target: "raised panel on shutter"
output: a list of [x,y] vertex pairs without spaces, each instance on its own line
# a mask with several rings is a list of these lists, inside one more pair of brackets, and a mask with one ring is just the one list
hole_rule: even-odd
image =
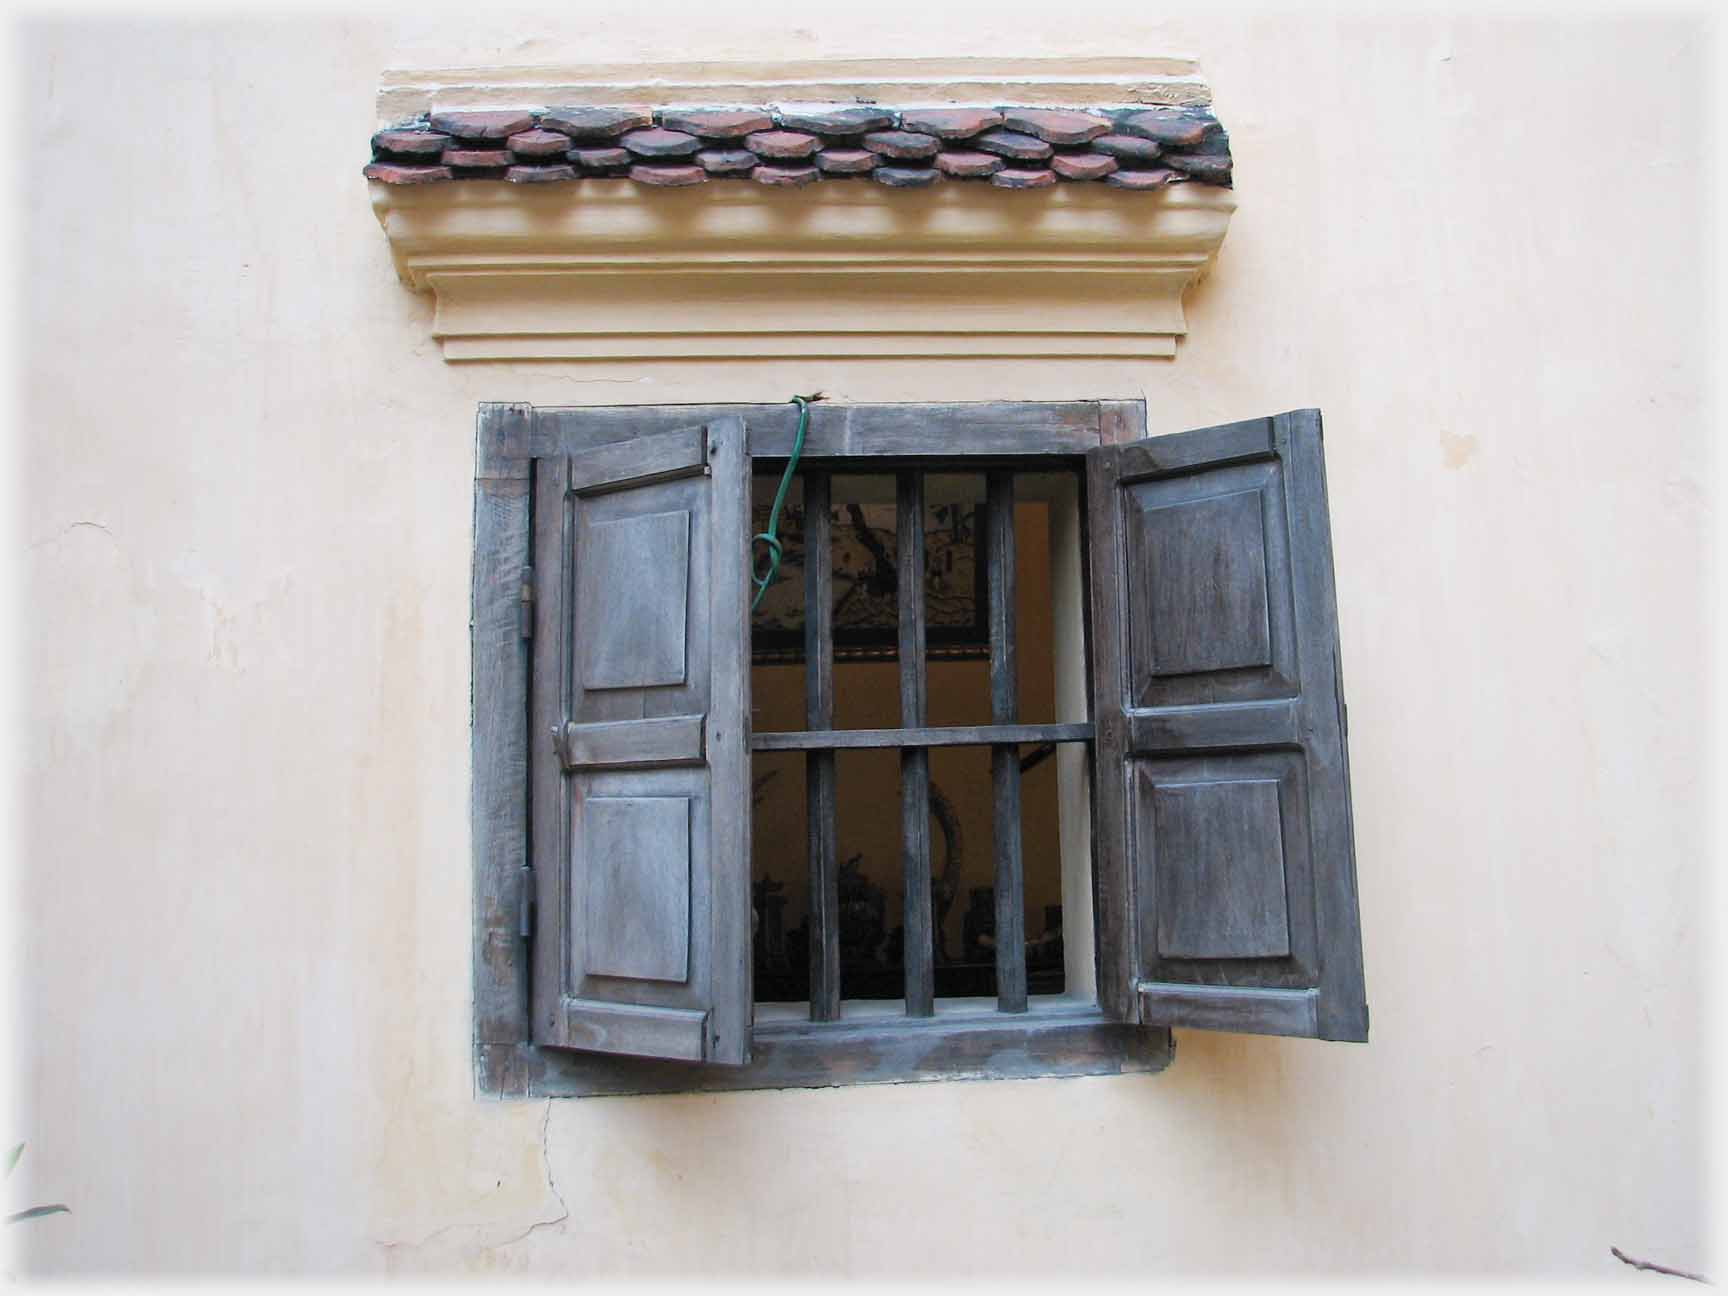
[[1310,410],[1101,448],[1089,454],[1095,709],[1098,717],[1098,848],[1125,857],[1131,893],[1133,984],[1140,1021],[1157,1024],[1365,1041],[1367,1033],[1333,579],[1319,412]]
[[749,463],[742,420],[724,417],[699,428],[645,436],[574,455],[536,460],[534,534],[538,586],[532,689],[532,836],[538,914],[533,994],[534,1039],[541,1045],[691,1061],[742,1063],[749,1057],[748,580]]

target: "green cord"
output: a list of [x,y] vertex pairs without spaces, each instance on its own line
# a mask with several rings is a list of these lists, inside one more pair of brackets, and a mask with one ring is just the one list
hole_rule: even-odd
[[781,510],[800,459],[808,423],[810,400],[822,398],[819,393],[813,397],[795,396],[790,401],[799,407],[799,420],[792,450],[772,505],[767,530],[752,537],[752,544],[760,542],[768,547],[768,565],[765,572],[759,572],[753,560],[752,577],[757,589],[750,608],[754,612],[767,591],[777,578],[783,551],[777,532]]

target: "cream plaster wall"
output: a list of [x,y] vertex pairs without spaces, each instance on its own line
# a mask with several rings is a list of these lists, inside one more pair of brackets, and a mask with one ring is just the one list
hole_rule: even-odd
[[[1701,19],[1231,16],[1164,22],[1086,9],[998,22],[984,6],[894,7],[842,27],[736,10],[675,20],[612,2],[563,20],[458,14],[250,26],[89,20],[20,30],[25,101],[19,469],[23,731],[15,950],[20,1108],[8,1130],[32,1145],[8,1196],[70,1202],[74,1213],[9,1230],[21,1271],[529,1271],[541,1274],[1528,1272],[1618,1276],[1607,1248],[1706,1269],[1703,940],[1706,469],[1704,31]],[[961,376],[914,364],[641,365],[625,373],[531,365],[449,366],[428,335],[429,302],[399,285],[358,171],[384,66],[926,52],[1095,54],[1130,49],[1199,53],[1236,148],[1241,203],[1215,272],[1192,294],[1179,358],[1138,367],[1155,432],[1317,403],[1326,411],[1373,1043],[1364,1047],[1181,1033],[1175,1066],[1160,1076],[541,1103],[476,1102],[470,1077],[467,630],[473,408],[481,400],[581,403],[782,398],[817,386],[847,400],[1089,396],[1085,370],[1018,360]]]

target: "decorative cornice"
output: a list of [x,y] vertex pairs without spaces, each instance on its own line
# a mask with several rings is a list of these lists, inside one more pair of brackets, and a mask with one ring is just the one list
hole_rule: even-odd
[[1184,55],[1091,57],[810,59],[744,63],[722,61],[386,70],[376,100],[380,124],[425,116],[443,109],[469,107],[517,107],[530,104],[589,105],[645,103],[683,107],[722,103],[740,104],[786,102],[895,103],[922,106],[957,103],[1010,103],[1035,106],[1120,104],[1204,107],[1212,100],[1196,59]]
[[[631,108],[617,85],[583,82],[588,101],[532,112],[497,102],[449,107],[450,93],[424,93],[425,120],[375,137],[372,198],[403,280],[437,296],[434,330],[448,360],[831,356],[1068,356],[1128,358],[1171,356],[1184,329],[1181,294],[1210,264],[1233,210],[1226,137],[1191,82],[1182,108],[1147,108],[1147,82],[1097,81],[1095,104],[975,109],[959,102],[883,110],[869,83],[833,77],[856,92],[854,101],[716,108],[723,95],[699,95],[697,107]],[[968,156],[993,184],[948,182]],[[411,183],[418,168],[471,183]],[[402,103],[401,83],[389,83],[379,102]],[[761,183],[705,183],[724,174],[746,175]],[[847,175],[873,174],[883,183],[833,183]],[[1003,157],[1016,148],[1048,156]],[[580,153],[626,155],[584,161]]]

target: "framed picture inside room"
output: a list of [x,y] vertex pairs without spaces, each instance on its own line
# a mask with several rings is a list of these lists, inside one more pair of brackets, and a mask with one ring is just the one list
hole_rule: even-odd
[[[897,524],[892,480],[882,478],[883,492],[871,489],[875,479],[860,477],[854,499],[838,484],[830,512],[834,606],[834,652],[837,660],[894,660],[898,657],[896,619]],[[981,486],[974,497],[958,479],[951,498],[927,501],[925,518],[927,649],[929,657],[948,660],[986,659],[989,653],[987,568],[979,549],[984,528]],[[753,658],[759,665],[803,662],[805,650],[805,513],[802,498],[789,498],[782,508],[778,532],[784,549],[778,574],[752,615]],[[769,528],[774,478],[757,479],[751,526],[758,535]]]

